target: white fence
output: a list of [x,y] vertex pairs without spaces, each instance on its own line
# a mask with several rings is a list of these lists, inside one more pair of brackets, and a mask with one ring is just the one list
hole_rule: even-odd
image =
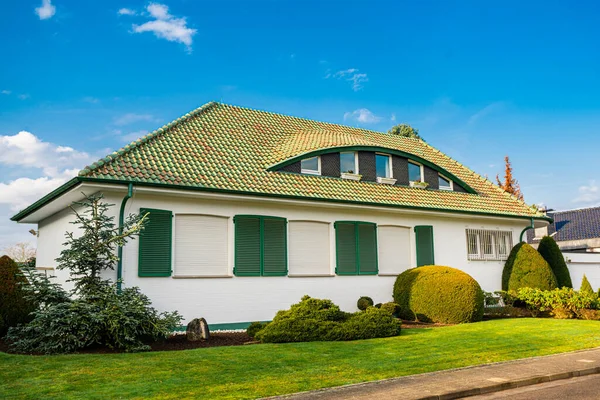
[[574,289],[579,289],[584,275],[585,274],[595,292],[600,288],[600,253],[563,253],[569,269]]

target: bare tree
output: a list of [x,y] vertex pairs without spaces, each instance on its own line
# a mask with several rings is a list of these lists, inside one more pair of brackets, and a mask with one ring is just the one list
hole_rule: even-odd
[[2,251],[19,265],[26,262],[30,259],[36,256],[36,249],[32,247],[31,243],[27,242],[20,242],[6,248]]

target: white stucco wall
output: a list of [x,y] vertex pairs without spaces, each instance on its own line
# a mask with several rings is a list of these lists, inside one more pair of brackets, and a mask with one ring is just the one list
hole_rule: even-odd
[[[123,254],[123,277],[125,286],[140,286],[159,310],[177,310],[188,320],[197,317],[205,317],[210,324],[271,320],[278,310],[289,307],[304,295],[331,299],[346,311],[355,311],[359,296],[371,296],[376,303],[391,301],[395,276],[271,277],[241,277],[176,279],[172,277],[152,278],[137,276],[138,253],[138,240],[125,246]],[[520,232],[529,222],[524,220],[468,216],[456,214],[429,214],[390,209],[301,202],[293,204],[263,199],[208,198],[202,195],[193,196],[155,195],[138,190],[127,204],[126,213],[137,213],[142,207],[171,210],[175,214],[209,214],[229,217],[229,275],[233,275],[234,250],[234,232],[233,217],[237,214],[252,214],[284,217],[290,220],[311,220],[332,223],[339,220],[357,220],[381,224],[391,224],[411,227],[410,243],[412,266],[416,266],[415,240],[412,228],[416,225],[433,225],[436,264],[458,268],[473,276],[485,291],[500,290],[503,261],[467,261],[466,228],[511,230],[514,243],[518,241]],[[62,212],[39,222],[38,266],[53,267],[59,254],[65,231],[74,229],[68,212]],[[106,200],[116,205],[110,212],[116,217],[123,193],[105,193]],[[335,234],[332,226],[330,240],[331,252],[329,269],[333,276],[335,269]],[[65,281],[66,272],[57,272],[58,279]],[[109,276],[116,279],[116,272],[110,271]],[[173,244],[178,241],[174,235]]]
[[584,273],[595,291],[596,291],[600,288],[600,253],[563,253],[567,261],[567,265],[569,270],[574,289],[578,290],[580,288]]

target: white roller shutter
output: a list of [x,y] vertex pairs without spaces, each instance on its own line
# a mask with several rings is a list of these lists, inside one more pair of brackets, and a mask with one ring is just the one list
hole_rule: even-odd
[[289,275],[327,275],[331,274],[330,265],[330,223],[306,221],[289,221]]
[[178,214],[175,218],[175,276],[222,276],[228,274],[228,218],[224,217],[201,215]]
[[406,227],[394,226],[378,226],[379,263],[379,274],[399,274],[411,267],[410,229]]

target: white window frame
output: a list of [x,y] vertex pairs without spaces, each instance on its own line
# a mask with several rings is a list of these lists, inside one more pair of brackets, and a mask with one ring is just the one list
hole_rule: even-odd
[[[389,176],[384,177],[380,177],[383,178],[394,178],[393,173],[392,156],[389,154],[383,153],[379,153],[377,152],[375,153],[377,157],[377,155],[384,156],[388,157],[388,164]],[[376,178],[380,178],[377,176],[377,170],[376,173]],[[377,167],[377,163],[375,163],[376,168]]]
[[[439,173],[438,172],[438,176],[448,181],[449,181],[450,185],[449,186],[441,187],[440,185],[439,189],[442,190],[453,191],[454,189],[453,185],[453,181],[445,176]],[[439,183],[439,178],[438,181]]]
[[[315,157],[310,157],[304,160],[307,160],[317,157],[318,166],[318,170],[314,170],[306,169],[301,168],[301,173],[305,174],[320,175],[321,175],[321,157],[319,156],[313,156]],[[302,162],[303,160],[301,160],[301,164],[302,166]]]
[[[351,154],[351,152],[354,156],[354,170],[353,174],[360,174],[359,169],[359,163],[358,156],[358,152],[346,151],[348,152],[340,152],[340,156],[341,158],[341,154]],[[340,173],[346,173],[348,172],[341,171],[341,161],[340,163]]]
[[[513,246],[512,231],[495,230],[485,229],[478,229],[466,228],[466,239],[468,259],[470,261],[505,261],[508,257]],[[488,238],[491,242],[491,253],[485,253],[484,243]],[[469,243],[474,239],[476,248],[476,253],[470,252],[470,247]],[[500,252],[500,240],[504,241],[505,249],[504,253]]]
[[[420,170],[420,181],[418,182],[424,182],[424,169],[423,165],[417,162],[410,160],[408,160],[409,163],[414,165],[419,166]],[[410,181],[410,176],[409,179]]]

